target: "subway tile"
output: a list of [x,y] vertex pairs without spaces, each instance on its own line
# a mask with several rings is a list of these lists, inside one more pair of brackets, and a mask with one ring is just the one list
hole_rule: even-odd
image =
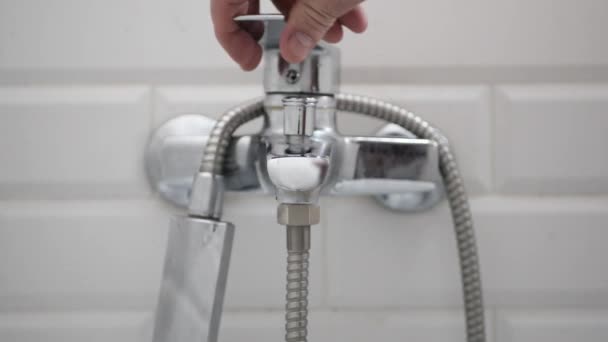
[[[343,64],[350,67],[421,68],[452,66],[573,65],[605,65],[608,55],[603,32],[608,31],[604,14],[608,9],[605,2],[593,0],[570,1],[566,0],[543,0],[532,3],[522,0],[504,1],[473,0],[466,6],[446,0],[429,0],[421,3],[396,0],[386,0],[382,3],[370,2],[365,4],[371,24],[364,35],[346,35],[341,45]],[[130,70],[158,70],[179,71],[228,69],[241,72],[219,45],[214,35],[208,5],[200,1],[184,0],[178,5],[164,1],[148,1],[144,7],[137,1],[109,0],[100,5],[58,0],[51,4],[17,0],[5,0],[0,27],[0,45],[3,49],[0,61],[0,69],[67,70],[114,70],[119,73],[126,73]],[[404,20],[403,13],[416,13]],[[221,81],[223,74],[218,72],[216,81]],[[394,23],[399,25],[396,33]],[[550,5],[551,13],[546,15]]]
[[[166,86],[155,89],[154,122],[154,126],[157,127],[167,120],[180,115],[189,114],[196,114],[203,115],[212,119],[219,119],[223,113],[232,108],[243,103],[260,97],[264,95],[263,87],[259,85],[239,85],[231,86],[219,85],[217,86]],[[237,131],[238,134],[251,133],[257,132],[261,128],[262,120],[260,119],[248,124]]]
[[590,198],[532,198],[497,198],[472,202],[474,214],[478,228],[479,245],[484,284],[489,305],[516,306],[567,306],[571,307],[590,306],[604,306],[608,304],[608,273],[603,272],[608,255],[604,242],[608,240],[608,197]]
[[20,313],[0,314],[0,340],[14,342],[78,342],[82,341],[101,342],[111,341],[122,342],[142,342],[150,340],[149,329],[145,326],[150,319],[150,314],[146,312],[110,312],[72,312]]
[[[413,86],[351,85],[343,87],[342,92],[365,95],[378,98],[401,106],[413,112],[436,127],[444,133],[450,141],[452,145],[467,186],[472,193],[482,193],[491,190],[492,185],[491,172],[491,123],[490,92],[487,87],[479,86]],[[338,119],[338,128],[346,134],[367,135],[374,134],[384,123],[379,120],[364,117],[354,114],[342,113]]]
[[[327,342],[339,340],[346,340],[356,342],[366,342],[376,340],[449,341],[465,341],[465,328],[463,316],[459,310],[444,309],[442,310],[417,310],[400,312],[396,311],[382,312],[369,312],[313,311],[309,313],[309,340],[314,341]],[[220,334],[219,342],[235,342],[244,340],[269,341],[282,339],[284,335],[284,316],[282,312],[259,313],[227,313],[224,317]],[[493,341],[491,324],[489,320],[487,326],[489,342]]]
[[159,205],[142,201],[107,201],[73,202],[69,201],[51,202],[0,202],[0,311],[5,312],[16,310],[47,310],[114,309],[119,310],[150,309],[155,306],[159,286],[167,235],[168,217]]
[[[396,312],[350,312],[310,311],[309,316],[309,340],[328,342],[340,339],[365,342],[372,340],[458,341],[465,341],[464,321],[461,312],[451,309]],[[70,342],[75,341],[149,341],[153,330],[153,315],[146,311],[127,311],[81,312],[73,312],[9,313],[0,315],[0,340],[13,342],[54,341]],[[276,311],[250,311],[248,312],[225,312],[222,319],[219,337],[219,342],[235,342],[247,340],[261,341],[284,340],[284,313]],[[492,342],[492,325],[488,323],[488,341]]]
[[502,310],[498,312],[496,326],[497,342],[569,342],[573,341],[602,342],[608,340],[608,312],[604,310],[583,309],[569,310],[552,309],[550,310]]
[[608,194],[608,153],[604,150],[608,143],[608,137],[605,133],[605,129],[608,125],[608,85],[545,84],[547,85],[515,85],[498,87],[496,91],[496,179],[498,190],[506,193],[525,194]]
[[[27,201],[23,202],[0,202],[0,311],[22,310],[95,309],[150,309],[155,307],[161,278],[170,213],[179,211],[152,201],[92,201],[88,202],[56,201]],[[225,207],[225,220],[235,223],[236,230],[225,300],[226,308],[284,308],[286,265],[285,229],[276,223],[276,203],[271,197],[263,199],[256,196],[235,196],[228,194]],[[310,306],[318,306],[323,300],[321,289],[324,283],[322,258],[321,229],[313,229],[310,269]]]
[[[510,198],[475,198],[471,203],[475,221],[486,305],[526,306],[531,305],[563,305],[567,306],[608,304],[608,275],[601,271],[608,256],[604,242],[608,237],[608,199]],[[392,213],[363,198],[344,198],[330,201],[325,212],[327,222],[328,302],[330,306],[379,308],[392,307],[417,307],[461,305],[462,299],[457,256],[452,223],[445,202],[430,212],[411,215]]]
[[272,312],[224,312],[222,319],[218,338],[219,342],[238,342],[250,340],[251,341],[279,341],[284,340],[284,313],[281,311],[276,311]]
[[134,86],[104,87],[38,87],[0,88],[0,159],[4,162],[0,171],[0,199],[61,199],[146,196],[149,192],[143,169],[143,151],[150,128],[149,93],[145,87]]

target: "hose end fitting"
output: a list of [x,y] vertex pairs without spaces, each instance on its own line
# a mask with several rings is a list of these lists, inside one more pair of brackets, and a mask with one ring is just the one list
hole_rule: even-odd
[[207,172],[200,172],[195,177],[191,192],[190,203],[188,209],[189,216],[217,220],[221,218],[223,206],[224,185],[223,176]]

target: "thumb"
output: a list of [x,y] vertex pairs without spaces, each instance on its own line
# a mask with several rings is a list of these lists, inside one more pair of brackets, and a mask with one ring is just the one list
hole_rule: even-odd
[[305,59],[317,43],[321,40],[336,21],[336,20],[363,1],[364,0],[296,0],[289,12],[287,23],[281,37],[280,43],[281,53],[284,59],[291,63],[298,63]]

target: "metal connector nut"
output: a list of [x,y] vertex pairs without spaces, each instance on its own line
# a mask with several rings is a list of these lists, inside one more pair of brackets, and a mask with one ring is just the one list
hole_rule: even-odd
[[217,175],[206,172],[201,172],[196,175],[193,184],[188,212],[190,216],[206,218],[218,219],[221,217],[223,204],[224,184],[222,175]]
[[290,226],[306,226],[318,224],[320,221],[320,210],[319,206],[310,204],[286,204],[284,203],[279,205],[277,213],[278,224]]

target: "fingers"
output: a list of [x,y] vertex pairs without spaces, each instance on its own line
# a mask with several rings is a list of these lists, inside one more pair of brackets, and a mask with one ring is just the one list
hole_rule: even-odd
[[[323,38],[326,41],[332,43],[337,43],[342,40],[343,34],[343,30],[341,26],[338,22],[334,22],[334,25],[332,25]],[[287,20],[288,20],[291,9],[295,2],[295,0],[273,0],[274,4],[280,12],[284,14]]]
[[367,28],[368,23],[367,18],[363,9],[361,6],[357,6],[339,18],[339,22],[350,30],[355,33],[360,33],[364,32]]
[[[255,0],[211,0],[211,12],[216,38],[232,59],[240,65],[242,69],[247,71],[255,69],[260,62],[262,54],[262,50],[252,35],[247,31],[242,28],[234,21],[234,17],[249,13],[256,13],[259,1]],[[258,32],[253,32],[254,35],[262,35]],[[260,31],[256,28],[251,29],[255,31]]]
[[335,21],[333,25],[328,30],[323,38],[326,41],[330,43],[337,43],[341,41],[343,37],[343,32],[342,25],[337,21]]
[[[339,41],[342,37],[342,30],[340,24],[336,25],[336,19],[344,20],[343,24],[347,27],[355,32],[362,32],[367,27],[367,22],[361,9],[356,6],[364,0],[343,0],[339,1],[323,0],[299,0],[292,4],[292,6],[288,16],[286,28],[282,34],[280,43],[281,49],[281,54],[289,63],[298,63],[305,59],[312,49],[319,41],[325,37],[330,41]],[[284,4],[286,0],[278,1]]]

